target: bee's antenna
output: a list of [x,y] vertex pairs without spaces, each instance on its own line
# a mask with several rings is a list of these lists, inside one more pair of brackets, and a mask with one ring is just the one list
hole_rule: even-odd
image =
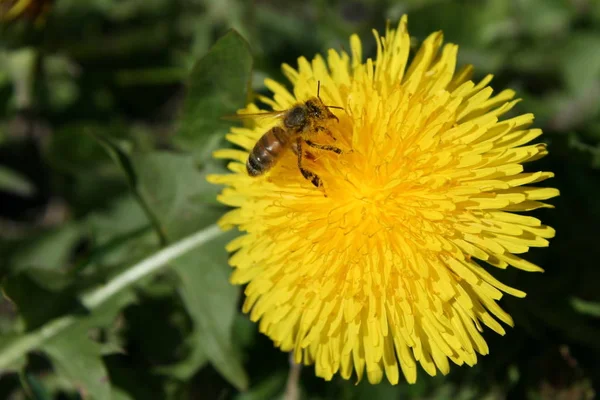
[[[317,98],[322,101],[320,98],[320,81],[321,80],[317,81],[318,85],[317,90]],[[344,110],[344,108],[339,106],[330,106],[326,105],[325,107],[329,108],[338,109]]]

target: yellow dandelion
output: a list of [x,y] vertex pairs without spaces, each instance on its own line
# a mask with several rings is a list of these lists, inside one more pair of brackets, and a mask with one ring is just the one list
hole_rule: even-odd
[[[528,186],[554,176],[551,172],[525,172],[521,164],[538,159],[547,153],[545,144],[528,144],[543,132],[531,128],[533,114],[502,118],[517,102],[511,89],[493,95],[489,75],[477,84],[471,81],[472,66],[455,71],[458,46],[442,43],[441,31],[428,36],[408,66],[410,42],[405,16],[396,30],[388,29],[383,37],[374,32],[377,45],[376,59],[363,60],[361,42],[355,34],[350,39],[351,55],[330,49],[326,59],[318,54],[311,62],[301,56],[296,69],[284,64],[283,71],[294,87],[291,92],[273,80],[264,81],[274,97],[259,99],[276,110],[284,110],[315,96],[320,81],[320,96],[327,105],[341,106],[343,110],[331,109],[340,120],[330,119],[324,123],[335,140],[324,134],[315,134],[315,141],[343,148],[342,154],[314,149],[303,155],[306,168],[319,176],[323,186],[315,187],[299,173],[295,155],[290,149],[270,172],[260,177],[249,177],[244,165],[254,144],[270,128],[281,122],[258,119],[254,128],[232,128],[227,139],[245,150],[219,150],[214,156],[233,160],[229,165],[232,174],[209,176],[210,182],[225,185],[218,201],[235,208],[219,221],[223,229],[237,228],[244,233],[227,246],[234,271],[230,280],[236,284],[246,284],[244,309],[281,350],[293,352],[296,362],[315,365],[316,374],[328,380],[338,373],[347,380],[355,372],[359,381],[365,372],[370,383],[380,382],[385,374],[392,385],[399,382],[400,369],[410,384],[416,381],[418,362],[429,375],[449,373],[449,360],[458,365],[475,365],[478,354],[487,355],[489,349],[482,335],[484,325],[500,334],[506,333],[499,320],[512,327],[512,319],[497,303],[504,293],[523,298],[526,293],[503,284],[486,271],[489,266],[504,269],[510,266],[527,271],[543,271],[519,256],[531,247],[546,247],[555,230],[520,212],[551,206],[540,201],[559,195],[557,189]],[[252,105],[242,112],[259,112],[259,107]]]

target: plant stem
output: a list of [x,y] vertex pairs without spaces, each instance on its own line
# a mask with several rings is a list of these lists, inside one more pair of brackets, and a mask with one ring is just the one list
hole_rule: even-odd
[[92,309],[96,308],[115,294],[138,280],[159,270],[166,264],[200,245],[212,240],[222,232],[216,225],[212,225],[207,228],[177,242],[170,246],[165,248],[121,273],[116,277],[102,286],[82,296],[82,302],[87,308]]
[[300,378],[302,365],[295,362],[294,357],[294,352],[292,351],[289,355],[289,359],[290,369],[284,395],[284,400],[299,400],[300,396],[300,391],[299,387],[300,383]]
[[[170,262],[188,252],[212,240],[222,233],[216,225],[212,225],[163,249],[132,266],[113,278],[105,284],[81,296],[82,303],[91,311],[100,306],[114,295],[130,286],[141,279],[150,276],[163,268]],[[57,335],[77,322],[78,317],[71,315],[65,315],[48,322],[38,329],[0,346],[0,371],[14,367],[18,360],[30,351],[39,347],[46,341]]]
[[150,207],[147,203],[144,197],[142,196],[137,187],[132,186],[131,189],[134,196],[139,205],[141,206],[144,212],[150,221],[158,237],[160,246],[165,247],[168,243],[167,237],[159,220]]

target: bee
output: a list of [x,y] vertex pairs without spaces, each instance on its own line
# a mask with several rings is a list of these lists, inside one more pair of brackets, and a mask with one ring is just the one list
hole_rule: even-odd
[[307,146],[321,150],[330,151],[341,154],[343,150],[334,146],[315,143],[310,138],[320,132],[324,132],[336,140],[331,133],[323,124],[328,120],[335,120],[339,122],[338,117],[332,113],[330,109],[343,109],[342,107],[325,105],[319,97],[320,87],[320,81],[318,85],[317,96],[313,97],[286,110],[254,114],[240,114],[229,117],[234,119],[247,118],[256,118],[265,117],[280,118],[280,123],[265,132],[255,145],[250,153],[246,163],[247,175],[254,177],[261,176],[273,168],[286,152],[291,149],[297,156],[297,165],[304,178],[308,180],[316,187],[320,187],[322,183],[321,178],[303,166],[303,146]]

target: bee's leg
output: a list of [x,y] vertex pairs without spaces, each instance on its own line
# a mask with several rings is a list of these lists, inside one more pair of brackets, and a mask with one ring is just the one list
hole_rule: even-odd
[[[298,155],[299,154],[297,142],[293,142],[291,146],[291,148],[294,154]],[[311,153],[307,151],[304,155],[306,158],[312,161],[316,160],[315,159],[315,156]]]
[[322,183],[319,177],[314,173],[309,171],[302,166],[303,153],[302,150],[302,139],[298,138],[296,141],[297,155],[298,166],[301,172],[305,179],[310,180],[312,184],[316,187],[320,187]]
[[331,131],[326,128],[322,126],[316,126],[315,129],[318,132],[324,132],[329,136],[335,141],[338,139],[332,134]]
[[318,144],[308,140],[304,141],[310,146],[321,150],[333,151],[337,154],[342,154],[342,150],[339,148],[334,146],[328,145],[324,145]]

